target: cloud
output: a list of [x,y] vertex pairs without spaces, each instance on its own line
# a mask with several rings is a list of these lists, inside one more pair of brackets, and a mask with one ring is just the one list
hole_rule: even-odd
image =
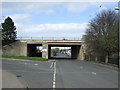
[[55,11],[53,10],[47,10],[44,12],[48,15],[55,13]]
[[68,23],[64,24],[43,24],[27,25],[27,26],[23,24],[19,24],[17,25],[18,37],[40,37],[44,36],[42,37],[82,37],[83,33],[84,34],[87,27],[87,23]]
[[70,4],[66,6],[66,7],[69,12],[73,12],[73,13],[77,12],[81,12],[85,10],[88,6],[86,5],[81,5],[83,6],[74,4]]
[[[19,2],[21,3],[15,2],[10,2],[12,3],[8,2],[4,2],[3,5],[3,12],[7,12],[9,11],[9,12],[14,10],[21,11],[27,13],[36,13],[34,14],[39,13],[52,14],[58,11],[59,10],[63,9],[63,8],[70,12],[74,13],[79,12],[81,12],[87,9],[91,6],[93,6],[97,3],[92,3],[94,2],[90,3],[89,1],[89,4],[86,2],[69,3],[68,2],[66,3],[62,3],[58,2],[60,3],[50,2],[45,2],[47,3],[43,2],[45,3],[39,2],[31,2],[33,3],[27,2]],[[60,9],[57,9],[58,8]]]
[[[106,6],[114,4],[112,3],[111,3],[107,2],[109,3],[101,2],[71,2],[73,3],[68,2],[64,3],[66,2],[61,3],[59,2],[55,3],[57,2],[3,2],[2,4],[3,14],[9,12],[15,12],[17,11],[27,13],[36,14],[43,13],[48,15],[56,13],[64,9],[65,10],[69,11],[67,12],[75,13],[79,13],[89,9],[89,8],[94,7],[92,8],[97,8],[99,7],[101,12],[102,9],[106,9],[105,5]],[[101,8],[98,6],[102,5],[102,7]]]
[[90,3],[90,1],[88,5],[87,1],[85,4],[85,2],[81,2],[79,3],[69,3],[65,5],[66,8],[69,12],[76,13],[82,12],[89,8],[91,6],[95,5],[97,3]]
[[8,15],[16,22],[25,22],[28,21],[26,22],[30,21],[30,19],[31,15],[29,14],[14,14],[12,15]]
[[25,6],[23,11],[28,12],[42,13],[41,12],[48,14],[49,13],[50,15],[51,11],[53,14],[53,6],[46,3],[28,3],[30,4],[26,4],[26,6]]
[[20,3],[16,2],[4,2],[2,7],[3,9],[4,14],[5,12],[9,12],[12,11],[10,12],[14,11],[18,11],[28,13],[35,13],[35,14],[39,13],[52,14],[54,11],[54,7],[57,5],[54,3],[44,3],[40,2],[42,3],[38,2],[32,2],[34,3],[26,2],[18,2]]
[[106,7],[103,7],[99,8],[99,10],[100,12],[104,10],[108,10],[108,8]]

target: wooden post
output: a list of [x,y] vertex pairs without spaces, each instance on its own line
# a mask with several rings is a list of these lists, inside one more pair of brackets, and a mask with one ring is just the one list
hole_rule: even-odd
[[108,62],[108,55],[106,55],[105,60],[106,65]]
[[96,55],[95,60],[97,63],[98,61],[98,57]]

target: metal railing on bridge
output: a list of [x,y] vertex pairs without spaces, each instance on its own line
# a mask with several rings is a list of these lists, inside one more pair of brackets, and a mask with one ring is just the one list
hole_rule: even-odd
[[51,41],[58,40],[68,40],[69,41],[70,40],[81,41],[81,38],[79,37],[17,37],[17,40],[42,40],[40,41],[49,40],[53,40]]

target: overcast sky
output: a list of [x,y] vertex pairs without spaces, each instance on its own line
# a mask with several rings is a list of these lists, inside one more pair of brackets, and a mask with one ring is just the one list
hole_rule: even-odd
[[2,16],[6,17],[10,16],[13,20],[17,29],[17,36],[20,37],[60,37],[82,37],[84,34],[87,27],[88,22],[93,18],[94,18],[96,13],[98,13],[102,10],[106,10],[109,9],[114,10],[115,7],[118,6],[117,2],[77,2],[70,2],[72,3],[66,2],[61,3],[57,2],[58,3],[50,2],[3,2],[2,5]]

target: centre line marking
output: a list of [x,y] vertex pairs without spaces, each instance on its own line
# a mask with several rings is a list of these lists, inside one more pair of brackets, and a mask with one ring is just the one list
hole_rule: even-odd
[[53,85],[53,88],[55,88],[55,85]]
[[52,85],[53,89],[55,89],[56,81],[56,62],[54,62],[54,66],[53,67],[54,71],[53,76],[53,87]]
[[55,82],[53,82],[53,85],[55,85]]

